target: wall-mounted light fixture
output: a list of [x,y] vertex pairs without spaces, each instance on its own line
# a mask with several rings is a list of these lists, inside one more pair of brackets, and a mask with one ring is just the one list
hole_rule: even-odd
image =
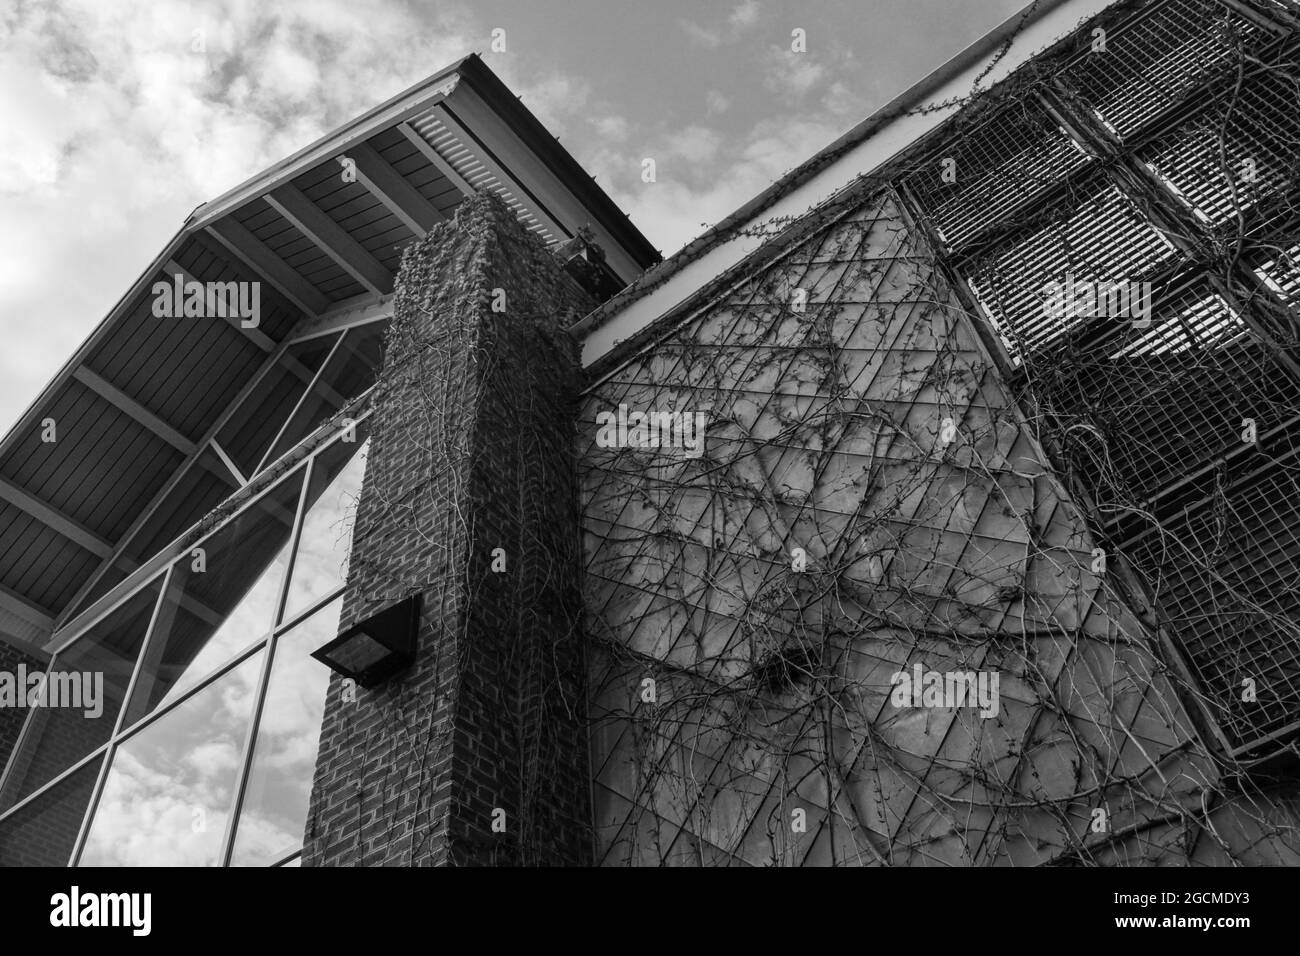
[[395,673],[407,667],[414,661],[420,608],[420,596],[416,594],[353,625],[325,645],[313,652],[312,656],[343,676],[353,679],[360,687],[372,687],[382,682]]

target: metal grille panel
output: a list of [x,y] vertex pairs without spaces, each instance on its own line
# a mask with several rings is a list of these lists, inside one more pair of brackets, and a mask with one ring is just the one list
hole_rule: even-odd
[[1060,78],[1126,141],[1162,114],[1181,103],[1194,90],[1235,64],[1234,43],[1240,40],[1251,44],[1267,37],[1263,30],[1214,0],[1186,0],[1161,6],[1119,34],[1107,36],[1105,52],[1093,52],[1091,46],[1068,65]]
[[[961,248],[982,231],[1027,204],[1090,159],[1034,102],[1016,104],[950,144],[940,161],[931,162],[905,180],[921,203],[930,213],[942,238],[952,248]],[[955,182],[944,182],[942,159],[952,159]]]
[[1103,508],[1115,502],[1138,503],[1148,501],[1192,472],[1228,452],[1241,449],[1242,418],[1252,417],[1262,435],[1283,422],[1286,412],[1275,399],[1291,390],[1288,374],[1219,297],[1203,286],[1190,289],[1154,309],[1151,329],[1141,330],[1130,324],[1118,327],[1089,349],[1044,359],[1037,389],[1055,417],[1074,437],[1065,444],[1075,450],[1080,473]]
[[[1174,629],[1192,667],[1213,702],[1220,725],[1238,750],[1247,750],[1264,739],[1292,730],[1300,719],[1300,587],[1300,527],[1296,523],[1293,503],[1300,499],[1300,483],[1289,469],[1269,469],[1240,488],[1216,494],[1202,505],[1164,523],[1125,550],[1142,570],[1168,624]],[[1254,680],[1257,701],[1242,701],[1245,679]]]
[[1078,324],[1048,313],[1044,288],[1051,282],[1062,282],[1071,277],[1078,281],[1136,281],[1173,259],[1174,247],[1132,208],[1132,204],[1113,186],[1098,179],[1043,213],[1016,238],[972,265],[972,286],[1016,359],[1051,345],[1076,329]]
[[1137,154],[1206,222],[1217,228],[1236,229],[1240,215],[1294,189],[1300,169],[1300,87],[1277,73],[1265,73],[1251,78],[1236,95],[1201,113]]

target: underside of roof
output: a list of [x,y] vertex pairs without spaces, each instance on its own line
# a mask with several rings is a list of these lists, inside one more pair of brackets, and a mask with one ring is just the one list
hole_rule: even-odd
[[[476,55],[439,72],[225,194],[199,207],[0,443],[0,637],[24,645],[37,645],[276,458],[288,437],[336,412],[364,381],[347,382],[333,353],[351,352],[353,367],[379,362],[374,337],[338,336],[341,330],[385,322],[403,249],[451,214],[464,196],[478,189],[499,194],[543,241],[558,245],[587,230],[604,253],[607,285],[621,288],[660,257],[622,212]],[[261,302],[256,324],[230,317],[159,317],[154,314],[157,283],[256,283]]]

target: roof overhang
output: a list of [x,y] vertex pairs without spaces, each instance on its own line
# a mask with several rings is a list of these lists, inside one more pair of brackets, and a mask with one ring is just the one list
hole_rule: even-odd
[[[197,208],[0,442],[0,640],[37,646],[147,560],[142,543],[172,539],[197,519],[180,506],[198,484],[216,482],[224,498],[247,481],[216,442],[217,434],[272,370],[305,374],[286,351],[295,343],[358,323],[386,320],[403,248],[452,215],[463,197],[477,190],[495,191],[545,242],[558,245],[588,230],[602,250],[608,281],[621,287],[659,260],[658,253],[573,158],[477,56],[471,54]],[[261,320],[249,327],[238,319],[155,318],[150,307],[157,282],[257,281],[262,292]]]

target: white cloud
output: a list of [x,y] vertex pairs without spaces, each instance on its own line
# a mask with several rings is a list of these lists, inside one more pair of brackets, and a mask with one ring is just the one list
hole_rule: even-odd
[[538,79],[519,84],[519,91],[525,104],[554,135],[560,135],[565,131],[569,120],[576,116],[585,116],[592,96],[591,86],[586,80],[558,72],[552,72]]
[[732,10],[728,19],[730,24],[737,27],[746,27],[751,26],[758,20],[759,8],[758,0],[744,0]]
[[688,19],[682,18],[678,22],[681,28],[687,35],[691,42],[707,49],[715,49],[723,43],[723,37],[719,31],[706,28]]
[[[844,131],[831,119],[764,119],[733,145],[716,134],[686,136],[673,152],[684,157],[686,150],[697,149],[703,154],[704,144],[713,143],[709,160],[678,175],[673,167],[660,163],[658,182],[644,185],[632,176],[612,176],[616,187],[606,186],[638,225],[668,256],[770,185],[777,178],[805,160]],[[603,153],[593,165],[602,169],[631,168],[630,161],[611,151]]]
[[[334,128],[475,47],[457,6],[440,6],[435,17],[394,0],[355,5],[347,0],[315,0],[308,10],[266,5],[245,0],[130,0],[109,4],[88,0],[20,6],[0,26],[0,153],[6,160],[0,183],[0,222],[28,224],[23,228],[0,230],[0,294],[6,346],[0,353],[0,430],[8,428],[195,207]],[[206,53],[192,52],[193,30],[203,28]]]
[[665,142],[667,155],[683,158],[690,163],[703,163],[715,158],[721,143],[721,137],[717,132],[698,125],[690,125],[672,134]]
[[709,49],[715,49],[735,41],[757,22],[759,11],[757,0],[742,0],[728,15],[724,25],[712,28],[704,26],[688,18],[679,18],[678,24],[693,44]]
[[765,57],[763,82],[767,89],[790,101],[797,101],[805,96],[821,83],[826,74],[826,66],[806,53],[795,53],[777,46],[769,47]]
[[622,116],[606,116],[597,119],[594,123],[597,132],[603,139],[621,143],[627,139],[629,132],[629,122]]

